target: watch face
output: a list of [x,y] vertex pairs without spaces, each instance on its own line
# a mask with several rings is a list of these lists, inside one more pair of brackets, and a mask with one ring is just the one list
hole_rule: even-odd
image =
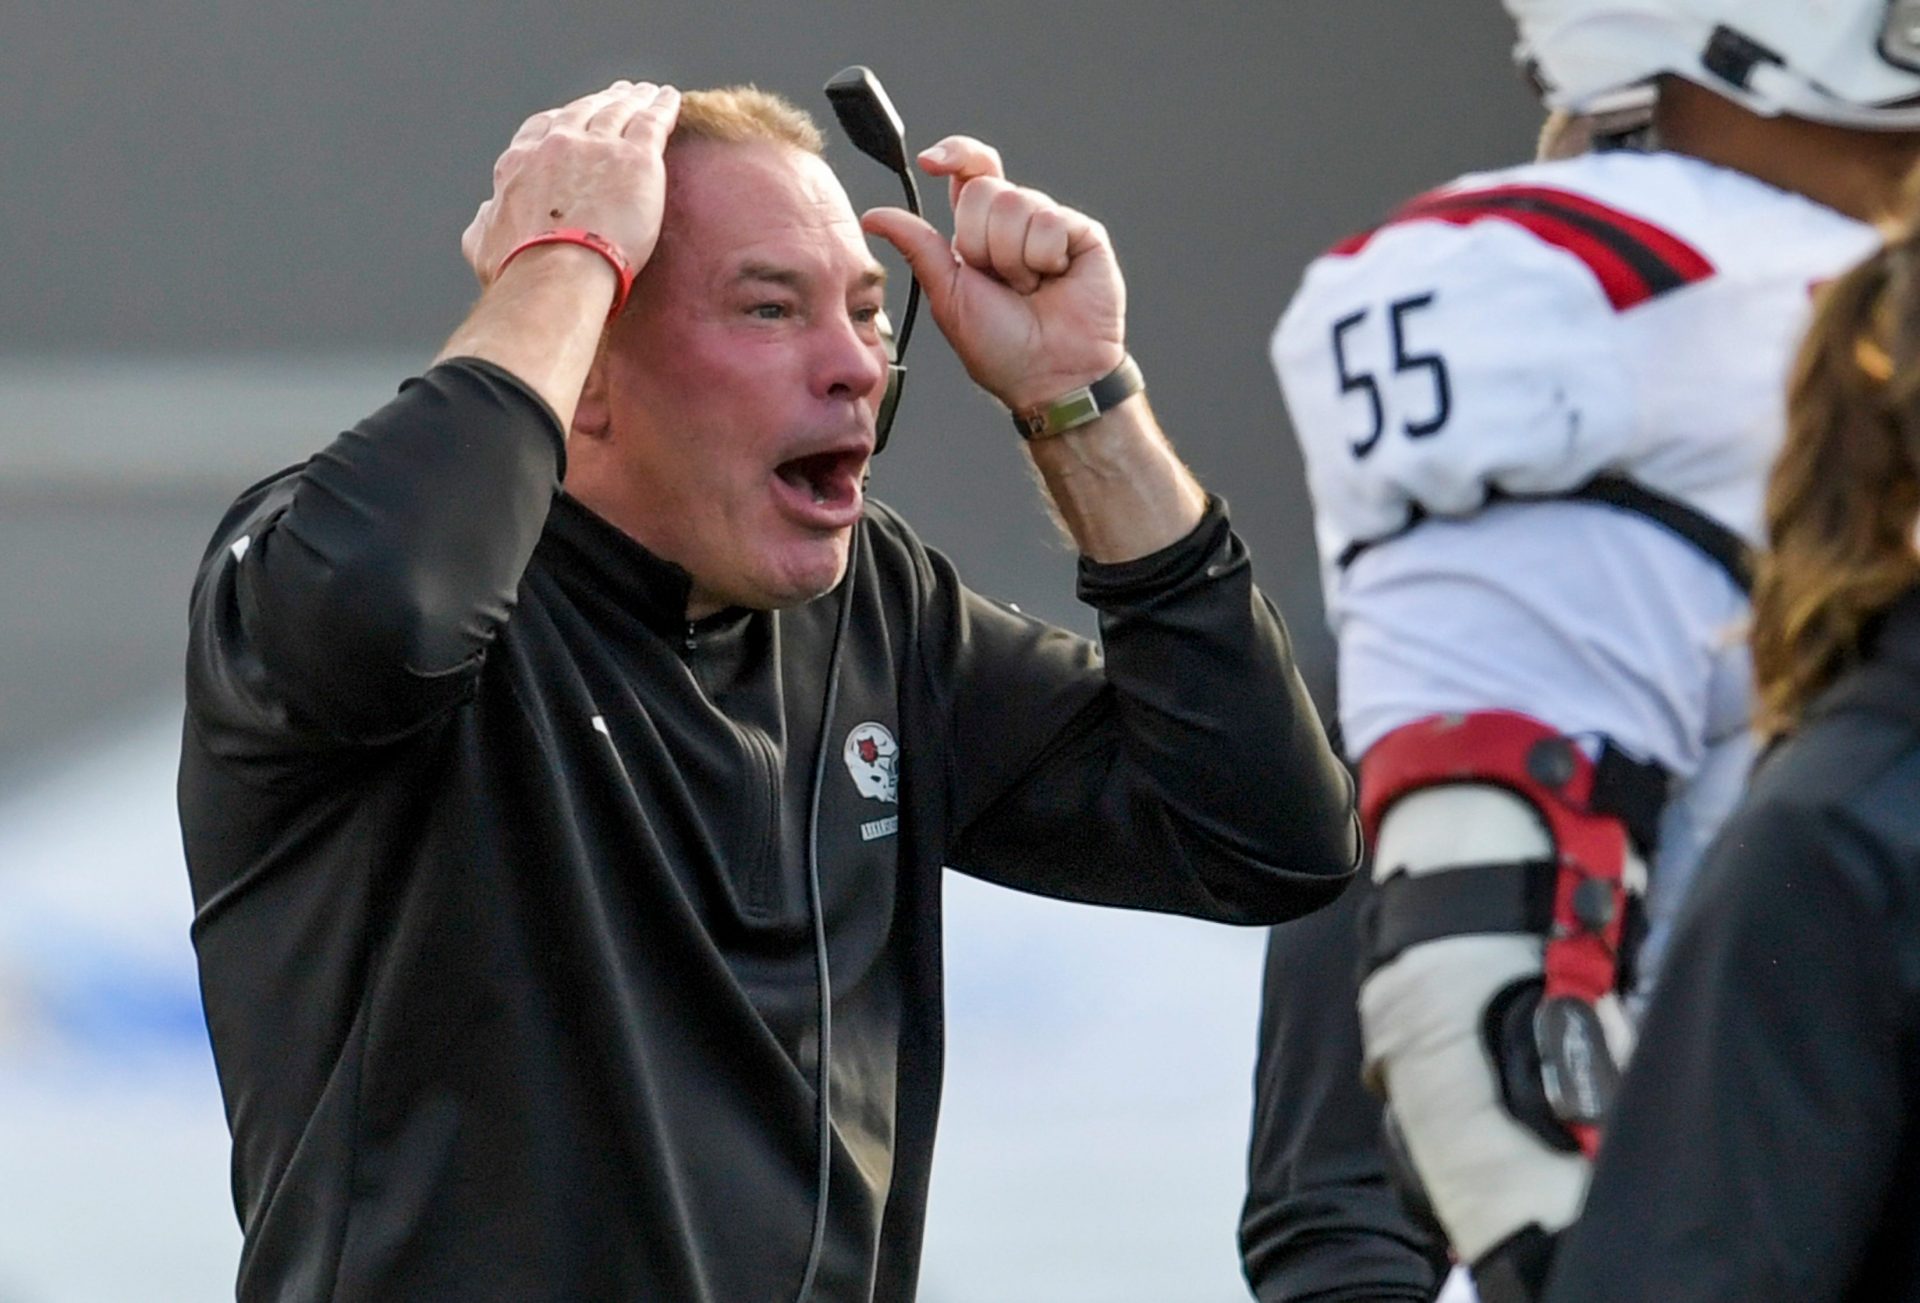
[[1920,0],[1889,0],[1887,20],[1881,35],[1880,52],[1889,62],[1905,70],[1920,72]]

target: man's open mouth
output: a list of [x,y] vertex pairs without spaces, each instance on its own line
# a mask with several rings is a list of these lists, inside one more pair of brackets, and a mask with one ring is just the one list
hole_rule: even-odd
[[867,458],[864,451],[823,452],[795,458],[776,467],[777,477],[816,506],[837,511],[857,506],[861,489],[861,479]]

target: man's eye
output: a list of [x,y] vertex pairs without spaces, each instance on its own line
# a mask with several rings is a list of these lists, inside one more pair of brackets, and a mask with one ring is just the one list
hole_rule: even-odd
[[881,309],[877,306],[856,307],[852,314],[854,320],[861,324],[870,324],[878,319]]
[[763,303],[752,306],[749,310],[749,314],[761,319],[772,320],[781,319],[789,315],[786,305],[778,303]]

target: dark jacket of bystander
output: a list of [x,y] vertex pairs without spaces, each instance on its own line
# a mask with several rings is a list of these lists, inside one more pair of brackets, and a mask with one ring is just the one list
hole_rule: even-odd
[[1866,640],[1866,657],[1811,704],[1800,727],[1763,760],[1744,805],[1723,828],[1689,897],[1603,1148],[1586,1210],[1557,1255],[1548,1303],[1920,1303],[1920,588],[1898,600]]

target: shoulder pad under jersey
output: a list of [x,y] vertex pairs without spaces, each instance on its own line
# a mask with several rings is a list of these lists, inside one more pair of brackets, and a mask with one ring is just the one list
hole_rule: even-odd
[[1432,192],[1411,202],[1380,227],[1343,242],[1313,263],[1272,339],[1272,357],[1308,468],[1323,558],[1333,562],[1353,544],[1393,534],[1419,514],[1462,515],[1479,509],[1491,491],[1550,493],[1574,487],[1626,457],[1638,424],[1635,387],[1619,334],[1635,309],[1712,277],[1714,267],[1693,245],[1628,211],[1510,172]]

